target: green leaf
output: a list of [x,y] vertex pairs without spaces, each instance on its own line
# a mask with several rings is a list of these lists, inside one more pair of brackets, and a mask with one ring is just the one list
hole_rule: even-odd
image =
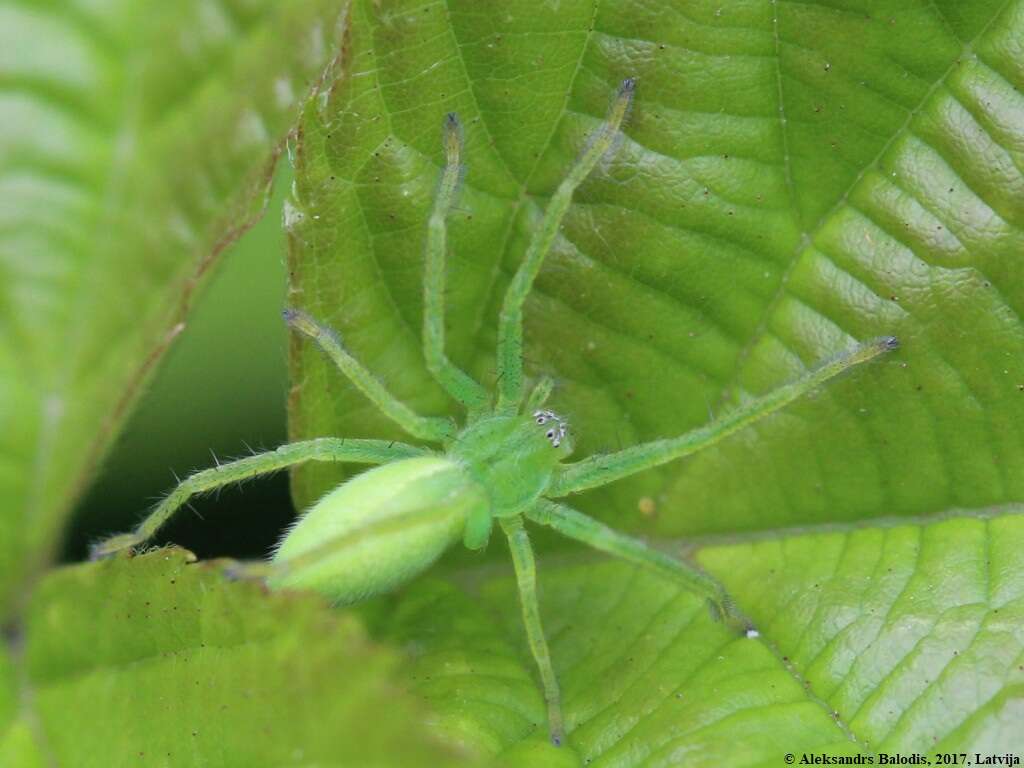
[[[636,102],[617,156],[582,189],[526,308],[528,369],[557,377],[555,408],[570,415],[581,455],[685,431],[749,394],[764,392],[856,341],[893,333],[904,343],[901,353],[854,374],[721,447],[585,496],[579,505],[620,526],[673,535],[937,512],[953,506],[979,507],[1024,499],[1024,446],[1015,425],[1024,409],[1024,122],[1024,54],[1016,43],[1024,32],[1024,5],[1006,0],[914,5],[892,1],[842,9],[802,3],[605,3],[513,4],[499,19],[472,4],[353,3],[341,80],[331,89],[326,108],[306,110],[291,221],[293,300],[341,330],[352,350],[410,404],[426,412],[453,409],[427,375],[419,347],[421,268],[426,218],[439,173],[441,117],[457,110],[466,126],[467,166],[449,261],[448,319],[451,356],[491,385],[497,306],[543,204],[606,109],[615,85],[628,74],[638,76]],[[294,341],[291,421],[293,434],[398,435],[309,345]],[[320,466],[299,471],[296,496],[301,508],[337,480],[338,470]],[[656,515],[643,520],[637,502],[647,496],[656,502]]]
[[[555,410],[569,415],[582,456],[684,431],[863,339],[896,334],[903,348],[703,454],[574,498],[574,505],[623,529],[669,536],[715,535],[700,557],[764,630],[761,640],[732,639],[665,583],[617,565],[559,567],[541,557],[542,608],[568,702],[569,740],[576,757],[594,764],[779,764],[785,752],[1024,748],[1013,722],[1020,715],[1020,586],[1024,581],[1017,502],[1024,500],[1024,260],[1024,0],[953,2],[615,2],[507,3],[499,15],[469,0],[435,4],[362,1],[350,5],[341,79],[303,115],[288,225],[292,302],[339,329],[349,347],[404,400],[423,413],[456,412],[427,374],[420,349],[421,269],[426,220],[441,166],[442,115],[455,110],[466,127],[466,177],[453,227],[448,273],[449,354],[492,387],[497,308],[548,197],[604,114],[615,87],[626,76],[638,77],[637,100],[617,154],[582,187],[526,308],[528,372],[556,376]],[[449,566],[452,582],[420,584],[373,614],[379,635],[408,644],[415,689],[441,714],[440,729],[522,765],[560,764],[569,759],[542,743],[543,708],[509,580]],[[310,345],[293,339],[292,435],[400,436]],[[345,475],[341,469],[319,466],[299,470],[293,488],[300,509]],[[895,570],[867,580],[882,559]],[[952,513],[958,520],[928,526],[924,521]]]
[[1024,695],[1024,570],[1020,553],[1024,542],[1024,518],[1019,507],[988,511],[997,517],[974,515],[926,525],[901,525],[792,536],[708,549],[700,558],[740,599],[777,653],[864,746],[879,752],[910,753],[919,750],[1001,752],[1021,750],[1024,738],[1018,727]]
[[[790,533],[700,550],[699,561],[723,580],[760,632],[759,638],[740,637],[712,619],[701,601],[659,577],[610,560],[543,561],[540,576],[543,616],[563,694],[570,750],[588,766],[780,765],[785,754],[873,755],[948,752],[1019,753],[1024,744],[1019,725],[1024,696],[1024,574],[1019,553],[1024,545],[1024,515],[1017,509],[990,511],[1002,517],[959,517],[936,523],[853,528],[827,533]],[[505,754],[510,765],[562,765],[557,749],[544,746],[546,712],[518,615],[515,582],[507,574],[465,574],[460,587],[439,581],[418,584],[375,617],[377,635],[408,647],[411,688],[438,712],[440,729],[481,750]]]
[[25,768],[44,767],[45,762],[42,754],[33,740],[30,718],[19,718],[19,687],[18,670],[8,652],[10,645],[5,645],[0,651],[0,764]]
[[2,764],[19,768],[30,764],[30,754],[46,756],[42,764],[86,766],[137,765],[184,766],[354,766],[461,765],[467,762],[427,734],[416,706],[396,688],[393,678],[397,656],[370,643],[356,620],[333,611],[316,597],[291,595],[268,597],[256,584],[227,584],[217,565],[193,565],[183,550],[161,550],[145,556],[61,569],[46,577],[32,598],[12,674],[0,667],[0,685],[16,674],[19,704],[16,719],[0,693],[0,756],[14,756]]
[[259,215],[274,162],[301,101],[334,53],[337,7],[333,0],[303,0],[297,3],[192,1],[159,5],[119,0],[108,3],[43,2],[6,4],[0,11],[0,46],[4,74],[0,97],[0,115],[6,127],[0,153],[0,320],[0,606],[9,602],[25,578],[47,561],[70,506],[84,486],[151,369],[184,324],[191,299],[221,251]]

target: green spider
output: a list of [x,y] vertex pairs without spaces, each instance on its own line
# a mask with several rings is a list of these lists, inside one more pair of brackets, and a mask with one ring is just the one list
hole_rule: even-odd
[[551,741],[558,746],[564,736],[559,690],[541,622],[536,591],[535,560],[523,522],[539,523],[599,550],[655,570],[706,599],[715,616],[743,626],[722,586],[701,571],[616,531],[555,500],[607,484],[698,451],[777,410],[850,367],[869,360],[898,344],[892,336],[868,342],[814,369],[801,378],[742,405],[699,430],[564,464],[573,449],[565,421],[543,406],[553,388],[551,378],[542,378],[524,402],[522,307],[578,187],[613,146],[634,94],[634,80],[628,78],[620,87],[609,113],[554,194],[505,296],[499,319],[496,402],[484,387],[448,360],[444,350],[444,279],[447,219],[459,182],[462,141],[457,117],[450,113],[444,123],[445,166],[428,227],[424,282],[423,350],[429,372],[468,413],[463,428],[449,418],[419,416],[389,393],[381,382],[348,353],[337,335],[301,311],[286,309],[284,319],[297,332],[313,339],[361,392],[413,438],[442,445],[441,451],[383,440],[324,438],[298,442],[193,474],[178,485],[132,533],[111,537],[93,549],[98,558],[145,544],[192,495],[309,461],[380,465],[331,490],[284,535],[269,563],[238,564],[237,574],[266,579],[272,588],[310,588],[339,603],[351,603],[392,589],[416,576],[459,540],[472,551],[486,546],[495,520],[508,538],[529,645],[538,667],[547,705]]

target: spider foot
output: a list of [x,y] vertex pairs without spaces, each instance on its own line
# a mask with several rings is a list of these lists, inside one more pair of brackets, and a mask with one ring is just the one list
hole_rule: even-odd
[[723,593],[715,598],[708,598],[707,606],[713,620],[723,623],[738,634],[747,634],[752,627],[749,621],[739,614],[734,602],[729,595]]
[[90,559],[94,561],[113,557],[122,553],[133,554],[134,548],[144,543],[138,536],[132,533],[126,533],[113,536],[96,543],[90,549]]

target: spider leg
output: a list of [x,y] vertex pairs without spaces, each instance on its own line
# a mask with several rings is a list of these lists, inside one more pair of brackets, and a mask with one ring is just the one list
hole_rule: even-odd
[[426,417],[418,415],[388,391],[379,380],[347,351],[336,333],[331,329],[319,323],[306,313],[296,309],[286,309],[283,316],[290,327],[314,340],[349,379],[377,408],[409,434],[419,439],[431,441],[442,441],[454,434],[455,426],[451,419],[443,417]]
[[194,473],[178,484],[132,532],[111,537],[94,546],[92,552],[93,559],[111,555],[119,551],[143,544],[153,537],[180,507],[184,506],[193,495],[213,490],[254,477],[274,472],[306,461],[347,462],[362,464],[381,464],[399,459],[424,455],[428,451],[413,446],[382,440],[364,440],[332,438],[319,438],[284,445],[272,451],[226,463]]
[[711,423],[677,437],[643,443],[614,453],[596,456],[563,466],[554,477],[546,495],[554,499],[607,484],[641,471],[696,452],[713,444],[793,402],[823,383],[855,365],[866,362],[889,350],[896,348],[899,342],[893,337],[884,337],[861,345],[852,351],[818,366],[803,377],[739,406]]
[[548,376],[540,378],[529,395],[528,400],[527,412],[531,413],[536,409],[541,408],[549,398],[554,387],[554,382],[552,378]]
[[560,745],[564,737],[564,729],[561,709],[559,686],[554,672],[548,647],[541,621],[536,589],[536,571],[534,554],[521,518],[513,517],[498,520],[508,538],[516,576],[524,623],[530,648],[539,669],[548,711],[550,737],[553,744]]
[[635,86],[634,79],[627,79],[621,85],[608,115],[572,168],[553,194],[544,214],[541,224],[532,237],[523,261],[512,280],[505,296],[499,319],[497,359],[497,376],[499,384],[498,411],[515,412],[519,407],[523,392],[523,363],[522,359],[523,335],[523,305],[546,256],[557,238],[561,223],[570,206],[574,192],[613,145],[631,101]]
[[525,514],[532,521],[549,527],[566,536],[606,553],[653,570],[680,584],[688,590],[706,599],[715,617],[737,626],[746,629],[746,623],[736,615],[731,599],[718,582],[693,566],[650,547],[640,540],[625,535],[565,505],[542,499]]
[[447,115],[444,126],[444,142],[446,162],[428,226],[424,276],[423,350],[428,370],[448,394],[472,412],[485,408],[489,401],[489,394],[481,385],[452,363],[445,354],[444,300],[445,280],[445,262],[447,243],[447,218],[456,195],[461,167],[460,160],[462,148],[461,130],[456,114]]

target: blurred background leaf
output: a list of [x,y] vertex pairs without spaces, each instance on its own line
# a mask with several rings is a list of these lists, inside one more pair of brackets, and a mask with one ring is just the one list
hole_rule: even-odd
[[281,7],[274,3],[193,1],[155,6],[130,0],[6,4],[1,11],[0,38],[4,71],[0,107],[6,129],[0,152],[0,350],[0,606],[24,595],[23,581],[48,561],[64,522],[160,355],[182,328],[194,292],[219,254],[262,211],[273,162],[303,98],[335,53],[337,5],[333,0],[310,0]]
[[0,761],[4,766],[54,765],[103,768],[110,766],[452,766],[470,763],[430,735],[414,702],[391,679],[399,658],[394,653],[374,646],[353,618],[331,611],[317,597],[291,595],[268,597],[264,588],[249,583],[228,583],[216,565],[190,566],[184,550],[166,549],[145,556],[63,568],[48,575],[35,592],[13,658],[0,667],[0,687],[13,674],[18,677],[20,701],[16,712],[0,698]]

